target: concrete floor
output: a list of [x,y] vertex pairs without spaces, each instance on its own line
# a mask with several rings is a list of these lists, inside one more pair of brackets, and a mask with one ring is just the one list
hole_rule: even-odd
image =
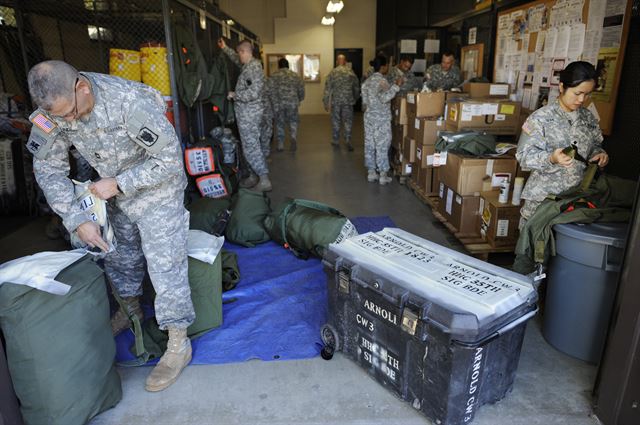
[[[297,361],[249,362],[234,364],[188,367],[178,381],[164,392],[152,394],[144,391],[144,380],[151,368],[120,369],[124,392],[123,400],[114,408],[96,417],[90,425],[145,425],[205,424],[254,425],[298,424],[401,425],[428,424],[428,420],[407,404],[397,399],[374,381],[356,365],[339,353],[330,362],[319,358]],[[273,205],[287,196],[318,200],[336,207],[348,216],[370,216],[389,215],[399,227],[438,243],[460,250],[461,246],[433,217],[428,207],[419,202],[411,192],[396,181],[384,187],[366,182],[362,148],[362,116],[356,116],[353,139],[357,151],[349,152],[343,147],[336,149],[330,146],[330,124],[327,116],[303,116],[300,128],[298,153],[273,153],[271,165],[274,190],[271,195]],[[591,394],[597,368],[562,354],[547,344],[541,335],[539,318],[535,318],[528,325],[513,392],[497,404],[480,407],[473,423],[479,425],[518,424],[570,425],[597,424],[597,419],[591,416]],[[14,232],[0,240],[0,262],[39,250],[56,249],[56,243],[46,241],[42,235],[44,220],[39,220]]]

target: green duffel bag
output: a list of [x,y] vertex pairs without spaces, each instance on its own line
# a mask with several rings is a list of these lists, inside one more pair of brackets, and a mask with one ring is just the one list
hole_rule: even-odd
[[228,241],[247,247],[253,247],[258,244],[266,242],[270,239],[269,235],[265,229],[263,224],[265,217],[267,217],[271,211],[269,199],[265,193],[252,191],[247,189],[240,189],[237,194],[233,197],[231,210],[232,210],[226,230],[225,235]]
[[229,251],[222,249],[220,254],[222,258],[222,279],[223,291],[228,291],[234,289],[237,284],[240,280],[240,272],[238,264],[237,254],[235,252]]
[[21,411],[26,423],[30,425],[49,425],[53,424],[82,425],[98,414],[116,405],[122,397],[121,381],[114,365],[115,345],[111,330],[109,304],[104,273],[88,254],[62,270],[55,279],[72,287],[66,295],[55,295],[28,286],[5,282],[0,285],[0,326],[5,337],[8,363],[15,390],[21,404]]
[[[212,265],[188,256],[188,275],[192,301],[195,313],[195,320],[187,329],[188,336],[192,339],[196,338],[221,325],[223,320],[222,311],[222,255],[219,253]],[[154,317],[140,324],[137,316],[131,316],[135,338],[134,344],[131,348],[131,352],[137,357],[136,360],[119,363],[123,366],[138,366],[144,364],[151,359],[159,357],[165,352],[168,340],[168,333],[160,329]],[[113,291],[116,301],[121,302],[115,291]],[[151,299],[155,299],[155,292]]]
[[189,228],[195,230],[201,230],[206,232],[212,234],[218,223],[218,214],[226,210],[230,209],[231,201],[225,198],[208,198],[199,198],[187,207],[190,213],[190,223]]
[[345,216],[334,208],[318,202],[299,199],[288,199],[278,206],[270,215],[265,218],[264,225],[271,238],[276,242],[290,249],[297,257],[306,259],[311,256],[322,257],[325,248],[330,244],[351,236],[357,235],[355,228]]

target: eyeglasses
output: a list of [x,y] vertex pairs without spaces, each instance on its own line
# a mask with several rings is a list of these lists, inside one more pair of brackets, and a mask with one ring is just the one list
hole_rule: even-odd
[[79,76],[75,81],[73,88],[74,94],[74,108],[69,112],[63,115],[52,115],[52,117],[61,119],[65,120],[69,118],[73,118],[77,117],[78,113],[78,108],[77,89],[77,85],[79,81]]

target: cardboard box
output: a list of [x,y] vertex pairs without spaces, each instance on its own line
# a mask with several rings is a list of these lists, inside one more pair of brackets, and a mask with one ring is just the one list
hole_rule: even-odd
[[403,141],[407,135],[408,129],[408,125],[392,124],[392,146],[397,150],[401,150]]
[[422,191],[428,196],[437,196],[439,192],[438,185],[439,187],[439,179],[438,181],[439,169],[437,168],[430,167],[428,168],[422,168],[421,171],[419,180],[417,184]]
[[438,117],[443,116],[445,103],[445,92],[434,92],[430,93],[424,92],[408,92],[406,96],[407,106],[407,112],[408,116],[423,117]]
[[499,192],[482,192],[479,206],[480,220],[478,221],[480,235],[493,247],[499,247],[515,245],[519,236],[519,232],[518,228],[520,220],[520,213],[521,205],[514,206],[510,203],[502,204],[498,202]]
[[421,168],[426,168],[432,166],[433,160],[429,166],[428,160],[429,156],[433,156],[435,152],[435,145],[424,145],[416,144],[415,148],[416,152],[415,159],[416,167]]
[[438,211],[451,225],[457,229],[457,232],[467,235],[477,234],[478,230],[480,196],[461,196],[441,181],[439,184],[439,193],[440,201],[438,205]]
[[510,94],[510,88],[509,84],[503,83],[490,83],[472,82],[470,83],[464,83],[463,88],[464,92],[469,93],[470,97],[474,99],[481,98],[495,98],[508,99]]
[[482,131],[492,134],[499,135],[516,135],[520,127],[520,104],[516,102],[490,99],[475,99],[461,101],[453,100],[447,103],[446,131],[459,131],[463,129]]
[[403,145],[402,152],[403,154],[402,159],[407,161],[411,163],[415,162],[415,148],[416,144],[414,139],[407,137],[403,138]]
[[438,139],[438,133],[445,130],[445,124],[443,119],[421,118],[416,118],[410,123],[413,127],[413,137],[418,145],[422,144],[427,145],[435,145]]
[[399,124],[403,125],[407,124],[407,104],[405,95],[401,95],[395,97],[392,101],[392,106],[393,124]]
[[412,165],[412,169],[411,178],[418,186],[421,179],[422,169],[419,165],[418,163],[414,162]]
[[446,154],[446,164],[440,167],[440,180],[447,186],[459,195],[464,196],[478,194],[480,192],[494,190],[499,188],[501,181],[500,176],[508,175],[510,181],[513,182],[517,167],[517,162],[515,158],[511,156],[505,156],[490,158],[481,158],[450,153]]

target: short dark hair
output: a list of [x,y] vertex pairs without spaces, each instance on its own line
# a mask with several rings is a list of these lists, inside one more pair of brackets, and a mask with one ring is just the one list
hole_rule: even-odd
[[278,61],[278,68],[289,68],[289,63],[287,59],[285,58],[280,58]]
[[407,61],[413,64],[414,60],[414,59],[412,56],[408,55],[401,55],[400,58],[399,62],[403,62]]
[[369,63],[373,68],[375,72],[378,72],[382,66],[387,65],[387,58],[383,55],[377,55],[374,59],[369,62]]
[[453,51],[449,50],[445,50],[442,54],[442,57],[447,56],[454,57],[455,59],[455,55]]
[[560,72],[560,81],[564,88],[575,87],[586,81],[592,81],[597,82],[598,74],[595,68],[591,63],[583,61],[577,61],[571,63]]

